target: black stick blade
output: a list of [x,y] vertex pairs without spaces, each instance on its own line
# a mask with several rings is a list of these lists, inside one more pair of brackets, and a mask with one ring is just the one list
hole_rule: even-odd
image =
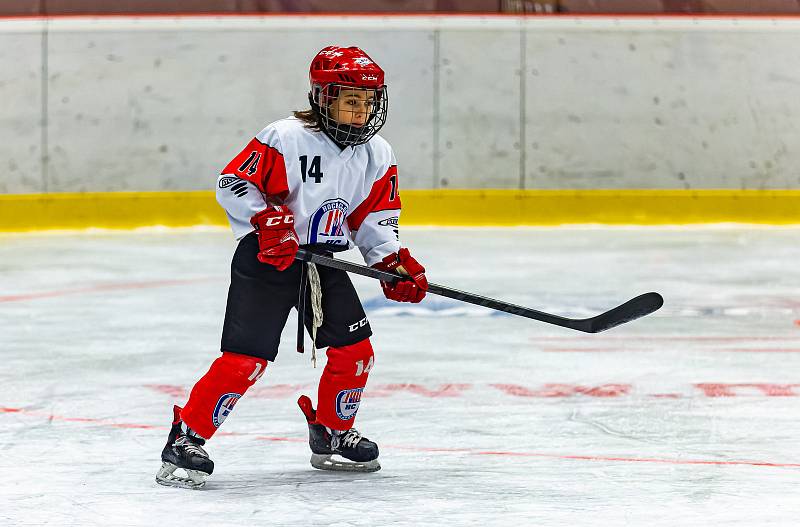
[[638,296],[610,310],[595,317],[590,318],[583,321],[589,323],[585,331],[591,333],[596,333],[601,332],[652,313],[662,307],[664,302],[663,297],[658,293],[654,292],[650,292]]

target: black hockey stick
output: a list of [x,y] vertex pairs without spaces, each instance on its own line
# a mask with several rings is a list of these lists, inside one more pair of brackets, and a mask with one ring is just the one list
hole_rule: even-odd
[[[434,294],[552,324],[588,333],[598,333],[649,314],[659,309],[663,304],[663,297],[654,291],[640,295],[612,309],[594,317],[583,319],[572,319],[559,316],[485,297],[435,284],[430,282],[428,292]],[[342,260],[328,257],[300,249],[297,254],[296,259],[317,264],[392,283],[406,278],[401,275],[387,272]]]

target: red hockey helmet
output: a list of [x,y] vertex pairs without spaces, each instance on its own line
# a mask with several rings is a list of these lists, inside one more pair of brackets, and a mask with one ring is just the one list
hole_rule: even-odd
[[[312,107],[319,115],[323,130],[336,142],[344,146],[352,146],[368,142],[380,129],[386,121],[388,102],[388,96],[384,80],[384,71],[362,50],[357,47],[348,47],[328,46],[319,52],[312,61],[309,73],[311,88],[309,96]],[[365,101],[365,115],[361,124],[351,120],[345,124],[336,119],[337,112],[330,110],[343,90]]]

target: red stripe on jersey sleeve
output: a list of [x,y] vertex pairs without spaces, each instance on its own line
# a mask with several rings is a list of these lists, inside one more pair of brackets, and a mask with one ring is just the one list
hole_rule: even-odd
[[247,145],[223,170],[221,174],[231,174],[254,184],[264,194],[269,197],[277,197],[283,200],[288,194],[288,187],[284,159],[282,154],[276,149],[253,138]]
[[369,195],[348,217],[348,225],[352,231],[358,230],[366,217],[371,213],[386,210],[390,210],[401,209],[401,203],[398,186],[398,177],[397,166],[393,165],[387,170],[386,174],[374,183]]

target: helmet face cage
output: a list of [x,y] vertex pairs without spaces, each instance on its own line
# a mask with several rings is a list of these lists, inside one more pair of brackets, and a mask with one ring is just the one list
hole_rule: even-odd
[[[382,127],[386,121],[388,105],[388,93],[385,85],[378,88],[364,88],[331,83],[321,86],[315,85],[311,97],[314,108],[319,114],[321,123],[325,131],[334,141],[344,146],[353,146],[367,143]],[[357,98],[366,102],[365,106],[358,105],[358,111],[350,111],[352,121],[352,114],[359,113],[366,113],[363,125],[359,125],[339,122],[332,114],[331,107],[335,104],[342,90],[363,92],[363,97]],[[342,112],[348,113],[347,109],[338,108],[338,112],[342,121]]]

